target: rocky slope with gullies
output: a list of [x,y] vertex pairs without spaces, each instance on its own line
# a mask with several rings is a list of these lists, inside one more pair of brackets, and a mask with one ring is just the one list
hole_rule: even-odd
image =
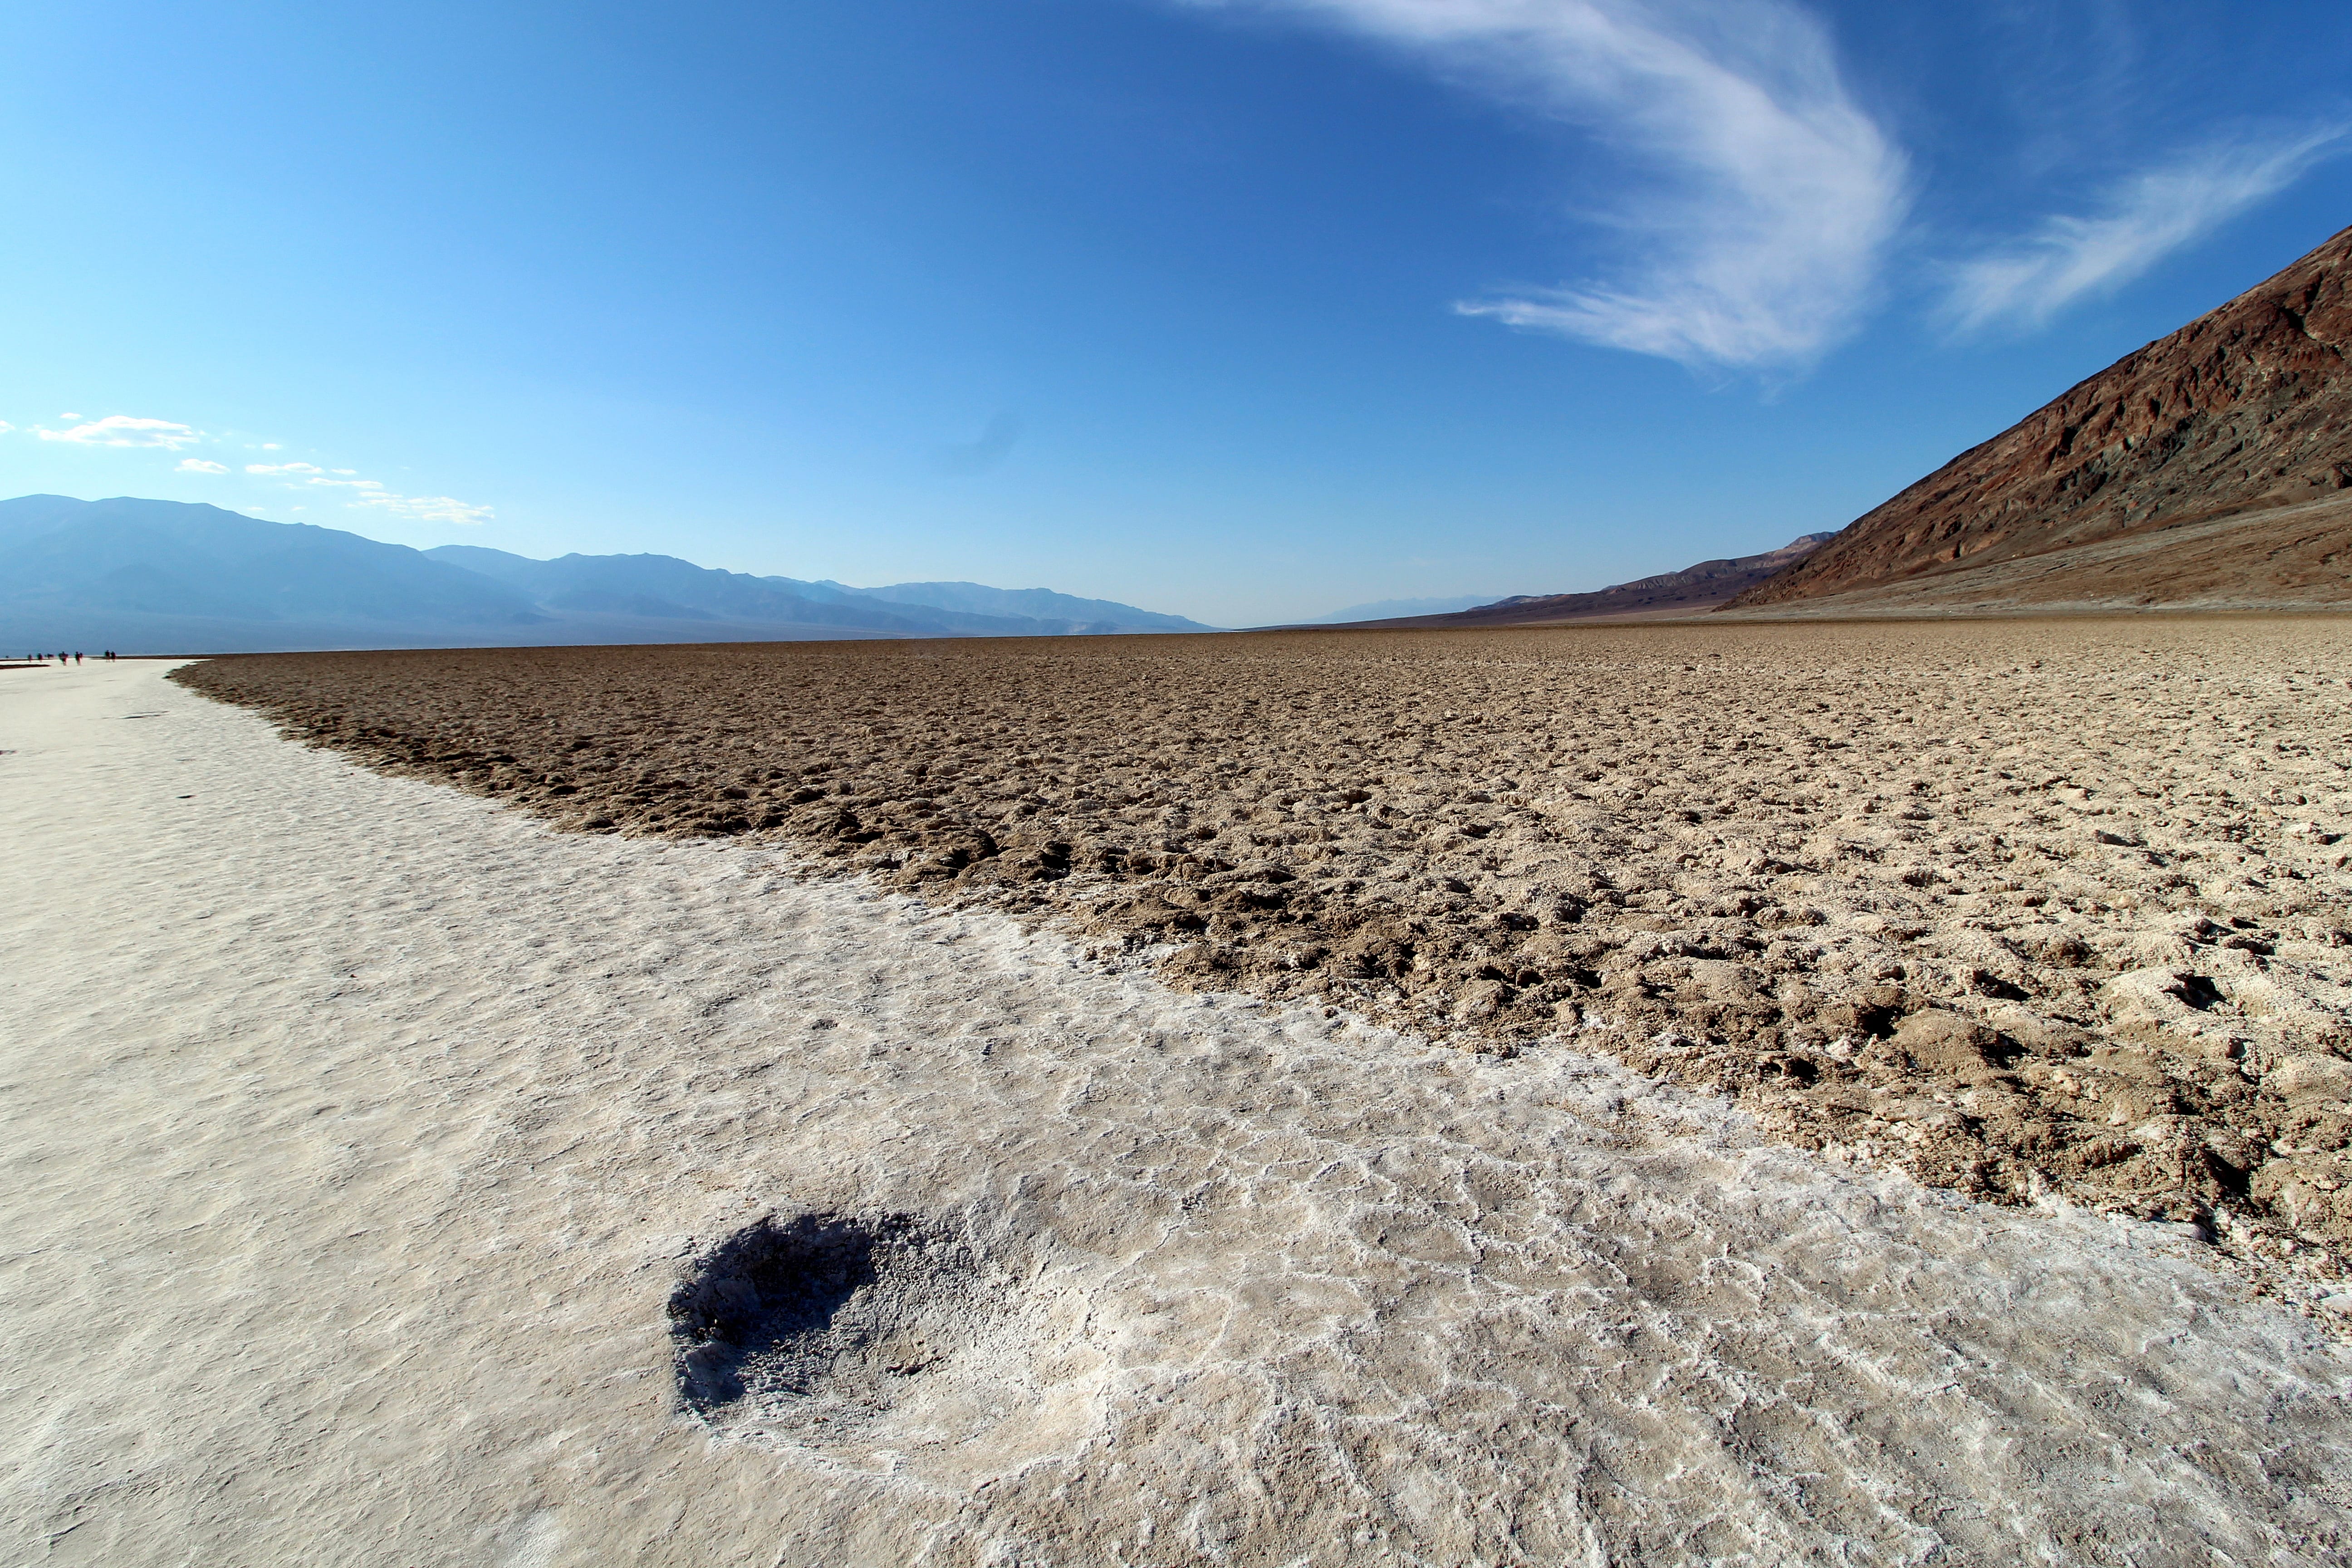
[[1801,561],[1836,535],[1822,532],[1805,534],[1775,550],[1741,557],[1707,560],[1682,569],[1587,592],[1512,596],[1462,611],[1351,624],[1386,627],[1482,627],[1518,625],[1544,625],[1577,620],[1660,616],[1707,610]]
[[1811,599],[1796,600],[1735,613],[1738,619],[1905,618],[2136,612],[2302,612],[2349,608],[2347,583],[2352,576],[2352,489],[2317,500],[2170,524],[1952,573],[1927,574]]
[[[2097,572],[2049,574],[2025,602],[2147,605],[2231,603],[2231,584],[2202,582],[2191,594],[2174,569],[2172,543],[2233,514],[2257,532],[2277,509],[2319,502],[2352,487],[2352,229],[2347,229],[2273,277],[2079,384],[2000,435],[1965,453],[1855,521],[1818,552],[1727,603],[1726,611],[1878,609],[1870,596],[1899,593],[1912,609],[2003,596],[1986,573],[2031,559],[2127,539],[2141,542]],[[2239,596],[2253,606],[2352,605],[2352,526],[2335,521],[2328,537]],[[2269,563],[2273,551],[2250,534],[2242,552],[2250,571]]]

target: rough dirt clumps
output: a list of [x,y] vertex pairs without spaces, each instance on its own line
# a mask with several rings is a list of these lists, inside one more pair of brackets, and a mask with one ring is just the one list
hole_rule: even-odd
[[2318,619],[1611,627],[1524,631],[330,654],[213,659],[178,678],[379,766],[446,780],[593,832],[772,836],[933,900],[1031,910],[1107,939],[1098,954],[1150,961],[1176,984],[1317,997],[1486,1049],[1561,1037],[1676,1082],[1734,1094],[1797,1143],[1900,1163],[1927,1182],[2005,1203],[2049,1195],[2198,1226],[2252,1261],[2333,1277],[2352,1243],[2352,621]]

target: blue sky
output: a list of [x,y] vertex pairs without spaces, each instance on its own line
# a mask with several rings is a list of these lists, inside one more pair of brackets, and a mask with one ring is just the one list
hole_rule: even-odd
[[187,5],[20,9],[0,67],[1,300],[0,492],[170,496],[415,543],[474,542],[532,554],[654,549],[730,568],[864,583],[955,577],[1105,596],[1224,624],[1254,624],[1389,596],[1575,590],[1834,527],[2135,347],[2249,286],[2352,220],[2352,7],[2315,4],[1797,5],[1745,0],[908,0],[652,8],[596,4]]

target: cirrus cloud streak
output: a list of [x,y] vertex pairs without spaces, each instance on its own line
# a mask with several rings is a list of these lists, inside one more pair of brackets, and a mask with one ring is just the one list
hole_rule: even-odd
[[1783,0],[1729,0],[1706,7],[1668,0],[1192,0],[1301,16],[1383,41],[1474,90],[1587,128],[1628,164],[1621,188],[1634,192],[1592,216],[1617,241],[1618,264],[1603,275],[1554,288],[1514,290],[1457,305],[1464,313],[1705,367],[1802,369],[1853,331],[1874,301],[1885,254],[1910,210],[1907,158],[1845,89],[1828,33],[1811,14]]
[[[350,491],[346,506],[373,508],[404,520],[478,526],[494,520],[494,509],[446,496],[413,496],[393,491],[380,480],[361,477],[354,468],[328,468],[303,460],[243,464],[243,474],[254,479],[278,481],[289,489],[301,490],[312,487]],[[153,448],[173,451],[201,443],[217,443],[226,439],[172,420],[112,414],[60,429],[37,426],[29,432],[42,440],[92,447]],[[182,458],[172,471],[187,475],[226,476],[233,471],[227,464],[191,455]],[[278,451],[280,442],[247,443],[247,450]],[[0,420],[0,435],[16,427]],[[68,413],[60,418],[80,420],[83,416]]]
[[2346,149],[2347,127],[2333,124],[2264,141],[2232,140],[2211,143],[2133,176],[2107,191],[2089,216],[2052,216],[2026,237],[1954,266],[1944,308],[1945,320],[1961,334],[2001,325],[2038,329],[2070,304],[2121,288],[2258,202],[2287,187],[2315,163]]
[[471,504],[446,496],[411,496],[384,492],[359,498],[351,504],[378,507],[394,515],[421,521],[436,521],[471,526],[485,525],[494,519],[494,510],[490,506]]
[[293,461],[285,463],[245,465],[248,475],[282,479],[291,484],[359,492],[348,499],[347,505],[377,508],[394,516],[414,521],[479,525],[491,521],[495,514],[491,507],[468,503],[447,496],[410,496],[389,490],[382,481],[357,476],[356,470],[346,468],[327,469],[308,462]]
[[204,440],[202,433],[179,423],[161,419],[114,415],[61,430],[36,427],[41,440],[87,446],[177,449]]

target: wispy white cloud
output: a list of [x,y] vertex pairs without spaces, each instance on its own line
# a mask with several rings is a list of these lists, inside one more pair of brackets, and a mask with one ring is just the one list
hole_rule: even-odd
[[449,497],[413,497],[387,492],[362,498],[352,504],[381,507],[393,514],[419,521],[438,521],[466,525],[483,525],[494,520],[494,510],[490,506],[469,504]]
[[347,506],[377,508],[393,516],[415,521],[478,525],[491,521],[495,513],[491,507],[468,503],[446,496],[410,496],[391,490],[380,480],[357,476],[357,470],[341,468],[329,469],[301,460],[283,463],[245,465],[246,474],[286,480],[289,487],[320,488],[354,491],[345,501]]
[[114,415],[61,430],[37,427],[40,439],[81,445],[122,447],[161,447],[173,450],[203,440],[202,434],[186,426],[167,420]]
[[1801,369],[1853,330],[1874,300],[1884,254],[1909,210],[1907,159],[1844,87],[1828,33],[1811,13],[1780,0],[1192,0],[1311,17],[1388,42],[1466,86],[1590,128],[1631,166],[1616,205],[1593,214],[1618,259],[1603,275],[1552,289],[1511,291],[1456,307],[1466,313],[1694,365]]
[[2084,297],[2114,290],[2144,274],[2166,257],[2291,184],[2320,160],[2346,150],[2347,127],[2336,124],[2265,141],[2237,140],[2207,145],[2161,166],[2144,171],[2109,191],[2091,216],[2054,216],[2023,239],[1955,266],[1944,310],[1947,321],[1962,333],[1999,325],[2038,327]]
[[[357,469],[296,461],[243,464],[244,475],[278,481],[296,491],[315,488],[351,492],[342,500],[345,507],[379,509],[389,514],[412,521],[480,525],[494,520],[494,509],[446,496],[412,496],[391,490],[382,480],[362,477]],[[44,440],[98,447],[161,448],[173,451],[213,438],[190,426],[172,421],[117,415],[60,429],[35,426],[32,432]],[[218,477],[234,472],[229,465],[200,457],[182,457],[173,471]],[[278,442],[257,443],[260,451],[279,451]],[[16,427],[0,420],[0,435]],[[79,415],[66,414],[61,419],[81,419]]]

